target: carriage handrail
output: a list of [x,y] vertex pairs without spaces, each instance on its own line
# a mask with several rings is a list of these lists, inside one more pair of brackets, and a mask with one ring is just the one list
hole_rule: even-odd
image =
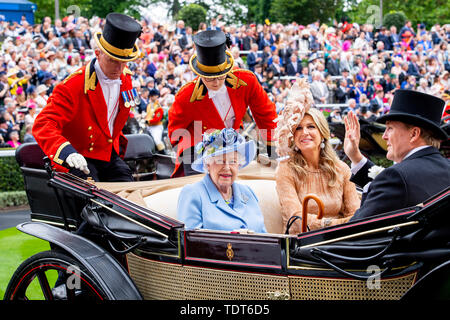
[[79,189],[74,188],[64,183],[62,183],[52,178],[49,181],[49,185],[54,186],[52,187],[57,187],[64,190],[64,191],[68,191],[73,193],[77,195],[81,195],[89,199],[91,199],[95,197],[92,193],[83,191]]
[[386,273],[391,270],[393,261],[393,259],[386,260],[383,264],[384,270],[379,272],[380,273],[372,274],[365,276],[360,275],[350,272],[346,271],[343,269],[337,266],[331,262],[320,256],[319,251],[315,251],[311,250],[311,255],[336,271],[346,276],[357,279],[358,280],[366,281],[370,279],[376,278],[380,278]]
[[344,256],[340,255],[320,249],[315,247],[311,249],[311,255],[318,254],[330,258],[341,260],[347,262],[368,262],[376,259],[380,257],[386,253],[392,246],[398,238],[398,233],[400,229],[398,226],[388,231],[388,233],[394,233],[394,234],[389,243],[379,252],[371,256],[365,257],[352,257]]

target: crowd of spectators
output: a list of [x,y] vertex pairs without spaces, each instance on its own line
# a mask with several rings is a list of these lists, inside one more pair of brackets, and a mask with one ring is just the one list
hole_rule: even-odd
[[[142,20],[143,32],[137,43],[144,55],[127,66],[133,73],[133,84],[141,98],[141,104],[133,109],[133,115],[144,127],[147,105],[156,101],[167,111],[170,107],[178,90],[185,84],[196,77],[189,67],[189,60],[193,52],[193,34],[209,29],[220,29],[229,34],[232,45],[230,49],[237,67],[253,71],[277,107],[278,112],[282,109],[289,89],[294,79],[300,77],[308,79],[316,105],[330,112],[330,121],[342,121],[343,112],[353,110],[366,119],[373,119],[389,111],[390,102],[396,89],[403,88],[416,90],[444,97],[450,89],[449,73],[450,69],[449,57],[450,25],[418,26],[414,28],[409,20],[398,32],[395,26],[389,26],[378,29],[369,24],[362,25],[346,23],[327,25],[315,22],[305,26],[292,23],[288,25],[275,24],[227,25],[213,18],[210,24],[201,23],[197,30],[185,26],[183,21],[168,25]],[[41,24],[31,25],[23,18],[20,22],[0,22],[0,147],[17,147],[20,143],[34,141],[31,130],[35,117],[45,105],[55,86],[95,56],[92,43],[95,32],[101,30],[104,20],[97,17],[88,18],[68,16],[60,20],[53,21],[47,16]]]

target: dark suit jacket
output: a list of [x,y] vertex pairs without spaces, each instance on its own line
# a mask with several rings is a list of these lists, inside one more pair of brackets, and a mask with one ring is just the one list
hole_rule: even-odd
[[286,71],[287,75],[290,76],[294,76],[298,73],[300,74],[302,70],[302,66],[300,62],[297,62],[296,64],[297,70],[294,69],[294,63],[290,62],[287,64]]
[[395,90],[395,85],[391,82],[387,82],[386,80],[382,79],[381,81],[380,79],[380,84],[381,84],[385,93],[393,90],[394,88]]
[[383,108],[384,106],[384,104],[379,101],[377,101],[379,100],[375,98],[371,100],[370,101],[370,108],[372,109],[376,109]]
[[419,77],[420,76],[420,72],[419,67],[417,64],[414,64],[410,62],[409,64],[408,71],[408,75],[413,75],[417,77]]
[[[183,49],[187,47],[188,43],[188,35],[184,34],[179,40],[178,42],[180,47],[182,48],[180,49]],[[191,46],[193,46],[193,42],[192,35],[189,35],[189,36],[191,39]]]
[[389,40],[391,43],[391,47],[393,48],[395,44],[396,42],[397,44],[400,40],[399,36],[397,35],[399,34],[392,34],[389,36]]
[[399,80],[399,84],[401,85],[405,80],[406,82],[407,78],[408,74],[403,71],[399,74],[398,78]]
[[79,51],[80,51],[80,48],[83,47],[86,49],[89,49],[90,47],[86,40],[83,38],[73,38],[71,39],[75,49]]
[[340,68],[339,63],[335,60],[329,59],[326,65],[326,69],[327,68],[329,74],[333,76],[337,76],[340,75]]
[[282,67],[283,66],[279,65],[280,69],[279,71],[273,64],[271,64],[268,69],[269,71],[270,69],[273,73],[274,77],[278,77],[283,76],[283,70],[281,69]]
[[239,49],[241,45],[241,39],[237,36],[235,35],[231,35],[231,39],[232,43],[233,46],[237,46]]
[[348,91],[344,91],[340,86],[335,89],[335,93],[336,103],[346,103],[349,98],[349,93],[346,92]]
[[392,50],[392,44],[388,36],[381,34],[379,34],[378,39],[378,41],[382,41],[384,44],[385,51],[386,50]]
[[161,51],[163,46],[165,45],[166,41],[164,38],[164,37],[160,32],[156,32],[153,39],[154,42],[159,42],[158,48],[158,52],[160,52]]
[[247,36],[242,39],[242,50],[247,51],[251,50],[251,45],[257,41],[252,37],[248,36]]
[[247,63],[249,70],[254,71],[255,67],[255,66],[257,63],[256,61],[257,57],[260,57],[260,55],[256,53],[252,52],[250,52],[247,56]]
[[[351,219],[351,221],[416,205],[422,202],[443,190],[450,185],[450,161],[442,156],[437,148],[429,147],[416,152],[401,162],[383,170],[372,182],[369,187],[367,193],[363,194],[361,206]],[[375,165],[369,161],[366,164],[357,174],[352,176],[350,180],[359,186],[363,186],[372,180],[367,176],[369,168]]]
[[185,35],[186,33],[186,32],[185,28],[180,29],[180,28],[177,27],[175,31],[175,34],[178,35]]
[[156,65],[152,62],[147,66],[146,71],[149,76],[154,77],[155,72],[156,74],[157,69]]
[[141,99],[140,104],[136,106],[136,110],[137,109],[139,113],[146,112],[147,108],[147,106],[149,103],[149,99],[145,99],[141,97]]
[[[290,58],[292,54],[292,50],[289,46],[289,48],[279,49],[278,54],[284,67],[286,67],[290,62],[291,64]],[[301,72],[300,70],[299,72]]]

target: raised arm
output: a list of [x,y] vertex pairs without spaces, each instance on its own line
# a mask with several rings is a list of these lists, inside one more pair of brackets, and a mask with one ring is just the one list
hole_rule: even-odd
[[351,110],[345,118],[344,117],[345,129],[344,150],[345,154],[349,157],[353,164],[359,163],[363,158],[363,156],[359,148],[359,143],[361,138],[360,131],[360,126],[358,118]]

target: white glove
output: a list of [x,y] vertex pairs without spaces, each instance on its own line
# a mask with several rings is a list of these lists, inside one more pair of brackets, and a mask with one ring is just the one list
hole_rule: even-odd
[[71,167],[79,170],[84,172],[86,175],[90,173],[90,171],[88,168],[86,159],[80,154],[78,153],[71,153],[66,159],[66,163]]

